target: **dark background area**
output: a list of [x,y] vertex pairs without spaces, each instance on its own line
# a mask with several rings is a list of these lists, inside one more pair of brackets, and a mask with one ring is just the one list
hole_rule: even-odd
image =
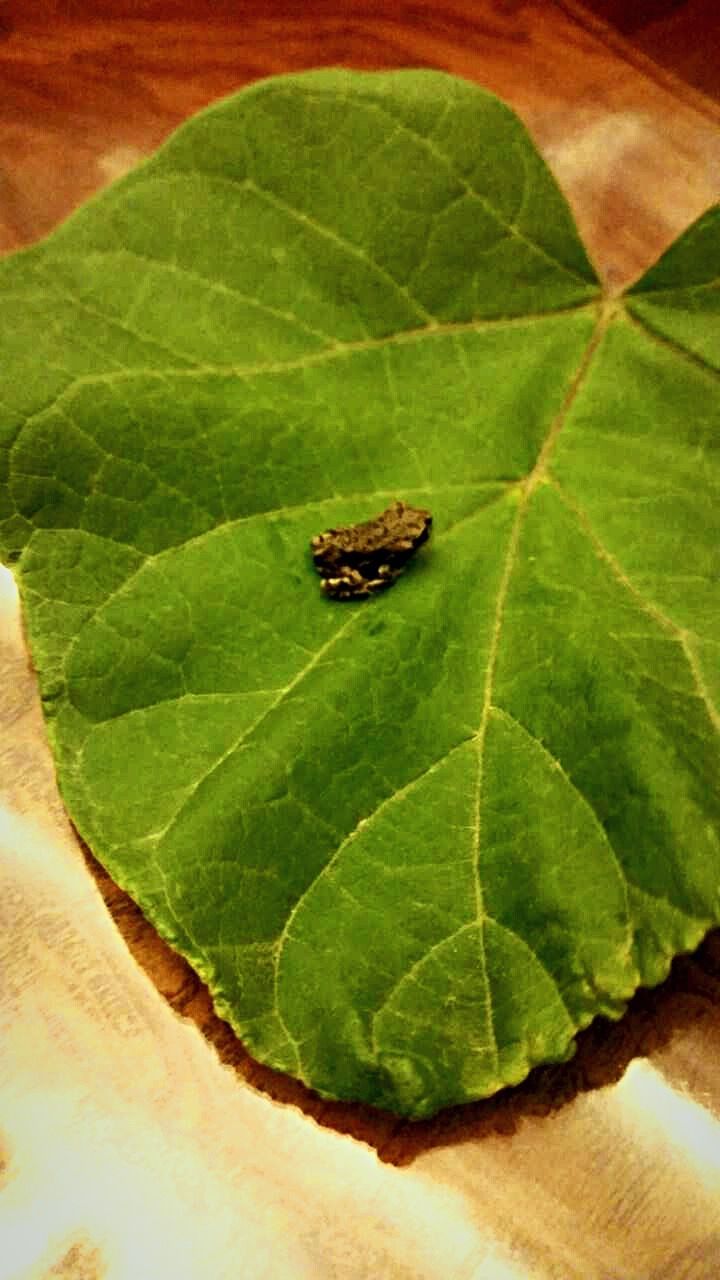
[[720,5],[717,0],[583,0],[585,4],[574,6],[578,12],[583,8],[606,22],[638,50],[680,76],[689,84],[717,99],[720,95]]

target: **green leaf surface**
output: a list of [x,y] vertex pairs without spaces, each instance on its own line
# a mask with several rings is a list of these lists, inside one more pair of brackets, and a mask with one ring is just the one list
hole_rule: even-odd
[[[188,122],[155,157],[78,212],[45,242],[0,264],[3,363],[0,372],[0,546],[17,575],[62,793],[83,838],[169,941],[191,961],[252,1053],[330,1096],[359,1099],[417,1117],[520,1081],[535,1063],[568,1057],[577,1031],[599,1013],[617,1017],[637,985],[661,981],[675,952],[693,947],[720,916],[719,645],[720,212],[703,217],[623,299],[604,300],[564,199],[517,118],[501,102],[471,85],[430,71],[371,75],[325,71],[262,82]],[[314,533],[370,518],[396,498],[431,509],[434,533],[393,588],[364,602],[323,598],[308,547]]]

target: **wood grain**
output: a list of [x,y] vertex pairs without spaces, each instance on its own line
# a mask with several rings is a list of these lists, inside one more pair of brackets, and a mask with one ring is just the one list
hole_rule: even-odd
[[639,51],[695,88],[717,99],[720,95],[720,8],[716,0],[632,0],[584,0],[584,7],[625,37],[626,47]]
[[[126,0],[10,0],[0,7],[0,252],[15,249],[44,236],[86,198],[155,149],[184,118],[216,99],[264,75],[334,64],[366,69],[412,66],[436,66],[474,80],[502,95],[522,116],[565,189],[596,265],[614,288],[635,276],[720,194],[720,109],[712,94],[713,77],[688,74],[690,42],[678,40],[678,66],[667,52],[661,67],[648,56],[658,42],[656,19],[632,26],[622,21],[623,7],[558,0],[403,0],[386,5],[368,0],[278,0],[273,4]],[[599,1021],[580,1037],[580,1052],[571,1064],[535,1072],[526,1084],[495,1099],[413,1127],[365,1108],[323,1103],[289,1080],[253,1063],[224,1023],[215,1016],[206,990],[185,963],[165,946],[134,906],[86,851],[86,857],[127,945],[175,1009],[196,1022],[226,1060],[260,1089],[311,1112],[320,1122],[370,1140],[385,1158],[401,1162],[427,1146],[518,1127],[523,1115],[561,1105],[579,1090],[618,1078],[631,1058],[693,1018],[717,1017],[720,1000],[720,937],[714,934],[696,957],[677,961],[670,982],[653,993],[638,993],[627,1016],[616,1026]],[[45,744],[38,707],[32,732]],[[666,4],[666,19],[678,26],[677,10]]]
[[504,96],[524,118],[565,188],[599,268],[613,284],[628,280],[653,258],[718,195],[720,164],[720,110],[713,100],[653,72],[653,63],[637,68],[598,31],[583,25],[581,8],[540,0],[448,0],[430,5],[402,0],[386,7],[369,0],[315,0],[303,5],[287,0],[268,5],[161,2],[151,3],[22,3],[12,0],[1,9],[0,74],[3,86],[0,114],[0,251],[15,248],[42,237],[84,199],[154,149],[186,116],[259,76],[337,63],[358,68],[436,66],[473,79]]

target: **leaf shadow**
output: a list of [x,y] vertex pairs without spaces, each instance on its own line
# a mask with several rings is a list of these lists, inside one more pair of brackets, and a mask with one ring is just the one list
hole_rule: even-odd
[[133,957],[177,1013],[191,1020],[214,1048],[221,1062],[262,1094],[285,1105],[296,1107],[319,1125],[371,1146],[383,1162],[403,1167],[434,1148],[479,1141],[489,1135],[510,1137],[530,1118],[550,1116],[570,1104],[577,1096],[617,1083],[633,1059],[647,1057],[670,1043],[677,1035],[718,1014],[720,1007],[720,929],[712,930],[694,953],[676,957],[667,978],[659,987],[638,989],[618,1022],[599,1017],[577,1035],[575,1056],[567,1062],[536,1067],[521,1085],[505,1089],[489,1099],[448,1108],[427,1120],[411,1121],[366,1105],[324,1100],[297,1081],[253,1060],[228,1024],[215,1013],[209,991],[187,962],[164,942],[130,897],[119,888],[75,832],[88,866]]

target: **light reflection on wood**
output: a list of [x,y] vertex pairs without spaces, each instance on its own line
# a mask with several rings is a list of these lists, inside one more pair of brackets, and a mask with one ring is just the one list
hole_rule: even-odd
[[[0,928],[5,944],[0,1004],[3,1038],[0,1059],[0,1133],[7,1167],[0,1195],[0,1276],[23,1280],[64,1274],[56,1269],[74,1248],[90,1277],[135,1280],[142,1276],[222,1280],[242,1274],[275,1277],[408,1278],[605,1280],[609,1277],[711,1280],[720,1232],[720,1129],[715,1100],[673,1085],[659,1062],[636,1061],[615,1086],[583,1094],[552,1114],[527,1118],[511,1138],[495,1133],[429,1150],[404,1170],[381,1164],[369,1147],[320,1126],[296,1108],[271,1102],[225,1068],[192,1023],[177,1018],[131,958],[74,850],[4,810],[0,812]],[[691,1035],[684,1042],[696,1059],[707,1048]]]

